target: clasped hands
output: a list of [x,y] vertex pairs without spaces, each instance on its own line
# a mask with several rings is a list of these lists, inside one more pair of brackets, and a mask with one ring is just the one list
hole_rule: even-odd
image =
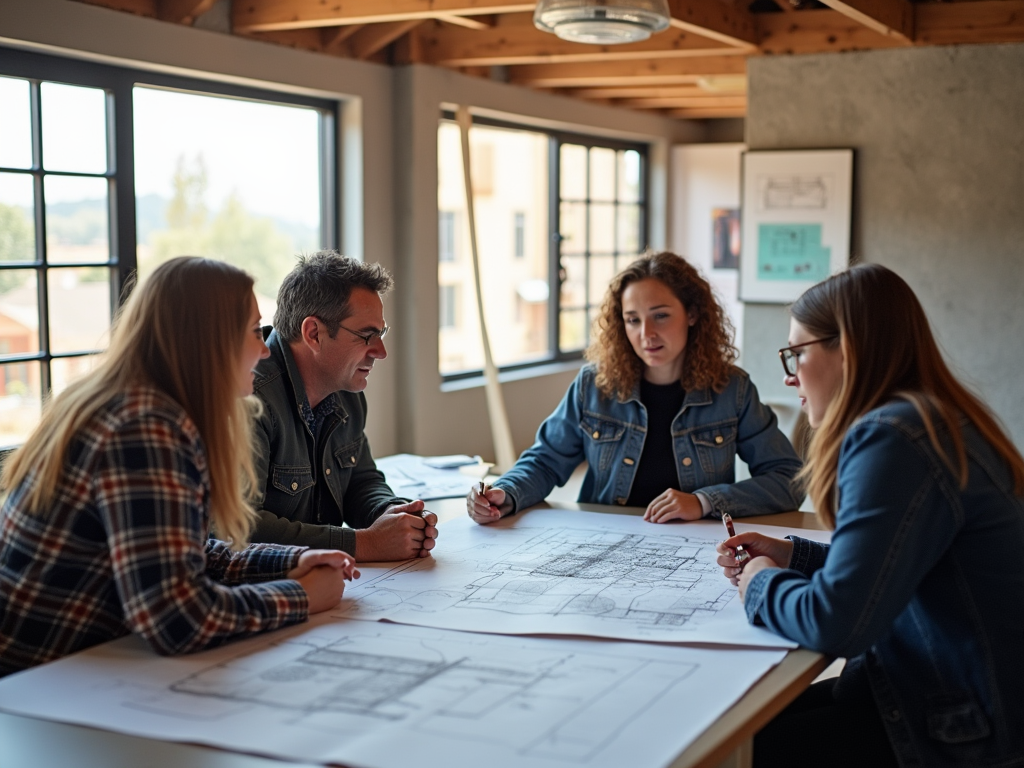
[[[715,548],[719,555],[716,562],[722,567],[724,576],[734,585],[738,587],[740,596],[744,598],[748,585],[755,574],[766,568],[788,568],[791,561],[794,544],[788,540],[773,538],[754,531],[744,531],[719,543]],[[741,565],[735,560],[735,547],[742,545],[751,558]]]

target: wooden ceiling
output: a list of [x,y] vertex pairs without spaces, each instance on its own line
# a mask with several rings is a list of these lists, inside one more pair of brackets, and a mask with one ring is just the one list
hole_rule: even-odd
[[643,42],[617,46],[597,46],[565,42],[532,26],[533,3],[510,0],[79,0],[188,26],[219,3],[229,3],[232,34],[336,56],[394,65],[424,63],[600,103],[661,113],[679,118],[743,117],[746,109],[746,58],[752,56],[851,51],[899,47],[1024,41],[1024,0],[767,0],[670,0],[671,27]]

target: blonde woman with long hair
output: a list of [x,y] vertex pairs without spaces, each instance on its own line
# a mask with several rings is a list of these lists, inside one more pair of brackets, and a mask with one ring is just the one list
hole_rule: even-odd
[[47,404],[39,426],[4,466],[0,483],[6,495],[0,515],[0,677],[133,632],[160,654],[186,653],[303,620],[338,603],[346,580],[358,575],[351,558],[341,552],[269,545],[244,546],[255,514],[243,499],[252,478],[249,402],[255,364],[266,355],[251,277],[228,264],[183,256],[160,265],[135,291],[115,321],[110,347],[97,367]]
[[[581,502],[645,507],[644,519],[656,523],[721,515],[746,516],[793,510],[801,503],[791,482],[802,465],[770,408],[761,403],[750,377],[736,366],[731,324],[707,281],[683,257],[666,252],[643,256],[629,265],[611,281],[594,328],[594,340],[586,354],[589,364],[583,367],[556,410],[542,423],[533,446],[483,495],[475,489],[467,496],[468,514],[481,525],[543,500],[556,485],[562,486],[584,460],[588,468],[579,497]],[[737,454],[750,466],[751,478],[735,482],[735,460]]]
[[[789,346],[780,350],[787,384],[796,388],[814,432],[803,474],[820,521],[833,532],[830,546],[792,537],[784,541],[746,531],[721,543],[719,563],[739,589],[749,618],[808,648],[848,659],[841,677],[813,685],[755,738],[754,766],[929,766],[1024,766],[1024,487],[1024,460],[988,408],[959,382],[944,362],[917,296],[899,276],[881,265],[861,265],[810,288],[792,307]],[[755,557],[740,568],[732,554],[740,543]]]

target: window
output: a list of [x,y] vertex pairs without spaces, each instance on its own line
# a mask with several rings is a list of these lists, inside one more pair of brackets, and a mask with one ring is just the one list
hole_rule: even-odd
[[520,212],[516,212],[514,223],[514,257],[521,258],[525,257],[526,243],[525,220],[526,218],[525,213]]
[[[589,342],[590,328],[610,279],[644,249],[647,240],[646,146],[542,130],[475,118],[470,137],[476,222],[487,324],[496,365],[506,370],[580,357]],[[465,208],[460,131],[449,115],[442,118],[438,131],[439,286],[458,286],[464,296],[476,296],[471,259],[454,264],[455,243],[469,236],[462,214]],[[443,324],[446,317],[443,297],[439,333],[439,370],[447,380],[476,375],[484,364],[476,301],[468,301],[457,331]]]
[[[334,103],[0,48],[0,447],[19,445],[38,421],[41,403],[49,391],[60,392],[76,377],[91,369],[107,343],[111,318],[130,274],[173,255],[193,252],[234,262],[259,278],[257,294],[275,295],[282,266],[289,268],[295,252],[338,242],[334,216]],[[304,116],[305,132],[289,124],[297,141],[281,142],[281,111]],[[222,167],[226,141],[232,143],[253,173]],[[174,231],[173,220],[179,213],[208,238],[191,240]],[[302,143],[304,157],[283,156],[274,145]],[[279,197],[269,203],[263,190],[275,187]],[[271,264],[267,242],[281,263]],[[195,135],[209,143],[196,150]],[[261,300],[265,316],[274,309]],[[206,108],[189,107],[202,100]],[[232,121],[222,118],[234,109]]]
[[453,329],[458,327],[458,314],[457,310],[458,296],[458,290],[459,286],[453,285],[440,285],[439,310],[440,318],[439,325],[441,329]]
[[455,211],[439,211],[439,261],[444,262],[454,262],[456,259],[456,236],[457,232]]

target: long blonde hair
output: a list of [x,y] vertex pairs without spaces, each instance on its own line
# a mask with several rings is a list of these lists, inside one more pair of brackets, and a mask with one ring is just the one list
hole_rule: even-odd
[[44,517],[55,496],[68,449],[76,433],[114,396],[138,385],[154,387],[181,405],[198,430],[205,447],[210,477],[211,520],[217,535],[239,549],[247,541],[255,514],[244,498],[255,481],[251,450],[250,404],[238,396],[235,370],[250,319],[253,279],[243,271],[222,262],[192,257],[177,257],[162,264],[140,284],[114,320],[110,346],[95,369],[71,385],[46,405],[40,422],[23,446],[6,461],[0,481],[1,488],[11,490],[30,478],[33,484],[24,495],[29,513]]
[[[863,264],[839,273],[807,290],[790,309],[792,317],[817,338],[835,337],[826,346],[839,346],[845,355],[840,390],[828,407],[809,445],[807,459],[797,481],[804,481],[819,519],[827,528],[834,528],[839,455],[844,436],[854,422],[869,411],[899,397],[912,403],[922,418],[933,447],[964,488],[968,479],[968,463],[960,425],[963,416],[973,423],[981,435],[1007,463],[1014,479],[1015,493],[1024,494],[1024,460],[989,409],[954,377],[944,360],[919,301],[907,283],[894,272],[878,264]],[[942,445],[936,427],[935,416],[942,420],[952,442],[953,456]]]

